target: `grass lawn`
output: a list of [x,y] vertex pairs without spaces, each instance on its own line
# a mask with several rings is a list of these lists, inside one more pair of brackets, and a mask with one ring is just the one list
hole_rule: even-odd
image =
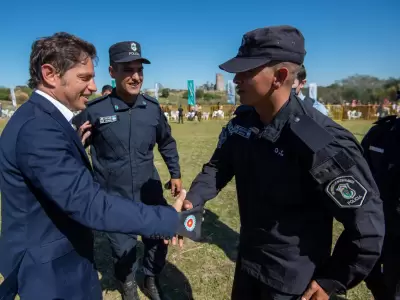
[[[234,180],[220,194],[216,199],[210,201],[206,206],[207,212],[203,229],[203,241],[198,243],[187,241],[182,251],[171,247],[168,256],[168,263],[163,273],[162,283],[170,298],[174,300],[183,299],[216,300],[229,299],[234,273],[234,262],[236,255],[236,248],[238,241],[239,220]],[[207,121],[202,123],[192,122],[187,122],[183,125],[171,124],[174,137],[177,139],[184,184],[187,189],[191,182],[202,167],[203,163],[207,161],[215,148],[220,129],[227,122],[221,121]],[[103,234],[96,233],[96,258],[104,291],[104,300],[121,299],[116,289],[112,274],[112,268],[109,245]],[[344,121],[343,125],[351,130],[360,141],[372,122],[360,121]],[[370,299],[370,295],[363,284],[348,292],[347,298],[353,300],[363,300]],[[164,182],[168,180],[168,170],[157,152],[156,157],[156,165]],[[335,238],[339,235],[342,230],[340,224],[335,224]],[[165,195],[172,201],[166,190]],[[142,246],[137,251],[142,252]],[[1,129],[5,125],[3,121]],[[141,299],[146,299],[143,295]]]

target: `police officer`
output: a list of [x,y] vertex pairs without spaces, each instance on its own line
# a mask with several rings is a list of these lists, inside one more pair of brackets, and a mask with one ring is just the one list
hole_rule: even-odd
[[379,188],[383,202],[383,206],[386,223],[386,235],[381,258],[365,280],[367,286],[371,291],[376,300],[400,300],[400,197],[400,159],[399,155],[400,151],[400,120],[395,116],[388,116],[377,121],[364,137],[361,143],[364,149],[364,156],[368,163],[375,180]]
[[305,67],[302,65],[297,75],[293,85],[292,84],[292,89],[295,94],[302,100],[315,108],[325,115],[328,115],[328,112],[325,106],[321,103],[315,99],[310,98],[310,97],[303,94],[301,90],[305,85],[307,81],[306,77],[307,75]]
[[[326,300],[332,294],[342,294],[362,281],[372,268],[380,255],[384,234],[384,221],[381,202],[376,185],[361,152],[361,148],[352,134],[330,119],[304,103],[291,93],[291,88],[305,55],[303,35],[297,29],[289,26],[276,26],[256,29],[245,34],[236,57],[221,65],[220,69],[236,74],[234,78],[242,104],[236,115],[221,132],[216,150],[193,182],[185,200],[184,208],[189,209],[204,205],[207,200],[214,198],[235,175],[241,224],[239,250],[232,292],[232,299],[271,299],[280,300],[299,299]],[[333,256],[331,252],[333,217],[344,225],[344,230],[336,244]]]
[[[116,87],[110,94],[89,102],[88,107],[73,121],[78,129],[87,119],[92,126],[92,133],[89,139],[91,156],[96,179],[108,191],[132,199],[141,199],[144,203],[154,205],[167,203],[163,196],[163,191],[159,176],[153,161],[154,156],[153,149],[156,143],[171,175],[171,191],[176,196],[181,190],[181,176],[176,142],[171,135],[170,127],[157,100],[140,92],[143,80],[143,65],[151,62],[142,57],[140,44],[133,41],[116,43],[109,48],[110,65],[109,70],[111,77],[115,79]],[[135,275],[137,268],[136,252],[137,236],[115,233],[108,235],[112,248],[115,266],[115,275],[121,287],[121,293],[124,299],[138,299]],[[144,285],[144,293],[151,299],[161,299],[163,295],[158,281],[158,276],[165,264],[168,246],[164,244],[162,240],[151,240],[142,237],[145,247],[143,266],[145,276]]]

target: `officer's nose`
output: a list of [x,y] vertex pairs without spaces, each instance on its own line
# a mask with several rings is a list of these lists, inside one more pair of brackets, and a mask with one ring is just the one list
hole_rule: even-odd
[[139,73],[138,72],[134,72],[131,76],[131,77],[133,80],[137,80],[137,82],[140,78]]
[[233,81],[235,85],[242,83],[243,80],[242,79],[241,73],[236,73],[238,74],[235,74]]

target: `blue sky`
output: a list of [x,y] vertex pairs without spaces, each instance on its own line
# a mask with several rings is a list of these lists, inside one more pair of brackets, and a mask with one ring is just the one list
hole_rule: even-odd
[[[108,71],[108,47],[117,41],[134,40],[142,45],[143,55],[153,63],[145,68],[144,88],[152,88],[157,81],[170,88],[186,88],[187,79],[194,79],[196,86],[215,79],[215,73],[220,72],[218,65],[237,54],[243,33],[258,27],[285,24],[298,27],[305,35],[307,55],[305,61],[309,82],[325,85],[354,74],[366,74],[384,78],[400,76],[400,0],[298,1],[287,0],[279,1],[258,0],[174,1],[132,1],[118,0],[101,3],[79,0],[34,2],[26,0],[15,1],[5,0],[1,3],[0,40],[0,86],[8,86],[26,84],[28,77],[30,46],[36,38],[53,34],[58,31],[66,31],[92,42],[98,50],[99,62],[96,68],[96,82],[99,89],[110,82]],[[225,80],[232,79],[232,75],[222,72]]]

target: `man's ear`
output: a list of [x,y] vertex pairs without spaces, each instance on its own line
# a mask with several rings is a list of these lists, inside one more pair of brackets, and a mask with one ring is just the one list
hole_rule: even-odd
[[41,67],[41,76],[43,79],[43,83],[52,87],[55,87],[57,82],[59,79],[59,75],[56,69],[50,64],[43,64]]
[[113,66],[110,65],[109,68],[109,73],[111,77],[111,78],[115,79],[115,69],[114,71]]

